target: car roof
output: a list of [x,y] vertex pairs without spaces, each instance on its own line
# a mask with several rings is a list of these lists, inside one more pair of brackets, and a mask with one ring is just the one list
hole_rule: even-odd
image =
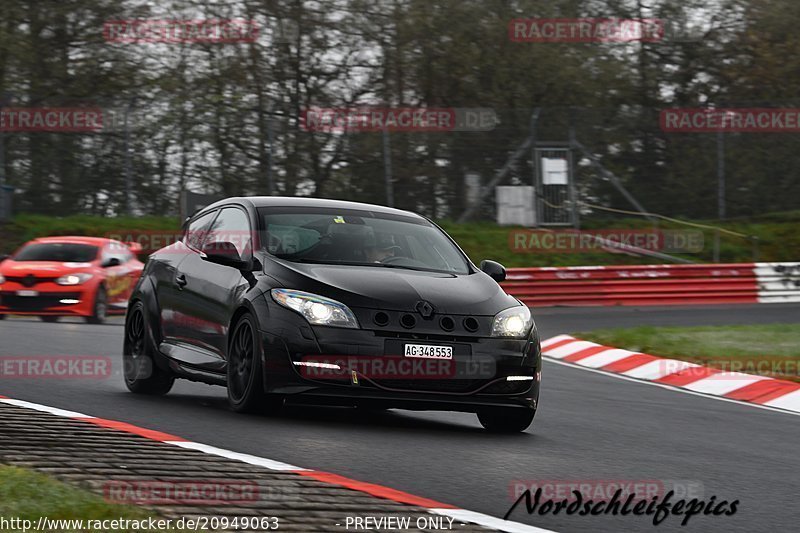
[[51,236],[49,237],[42,237],[34,239],[32,242],[41,243],[59,243],[82,244],[97,246],[103,246],[113,241],[111,239],[99,237],[75,236]]
[[422,218],[419,214],[389,207],[365,203],[308,197],[255,196],[249,197],[234,197],[221,200],[204,208],[202,212],[231,203],[238,203],[258,208],[263,207],[315,207],[337,209],[347,209],[369,211],[376,213],[389,214]]

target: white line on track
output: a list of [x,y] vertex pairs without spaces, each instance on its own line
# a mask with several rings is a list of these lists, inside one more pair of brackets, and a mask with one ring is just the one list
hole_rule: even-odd
[[163,441],[167,444],[170,444],[187,449],[195,450],[212,455],[215,455],[257,466],[263,467],[271,470],[282,471],[306,471],[307,469],[260,457],[233,451],[191,441]]
[[4,398],[0,398],[0,402],[7,404],[30,409],[55,415],[56,416],[68,418],[96,418],[91,416],[76,412],[29,402],[21,400],[10,399]]

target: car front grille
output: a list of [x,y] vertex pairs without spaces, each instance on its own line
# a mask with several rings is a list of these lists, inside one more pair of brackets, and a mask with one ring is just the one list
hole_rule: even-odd
[[61,307],[69,304],[62,304],[59,300],[66,299],[78,300],[82,297],[80,293],[65,292],[59,293],[41,293],[37,296],[29,297],[19,296],[12,292],[2,292],[0,295],[0,305],[7,307],[9,311],[33,311],[44,310],[54,307]]
[[28,275],[26,276],[6,276],[6,281],[20,284],[26,288],[30,288],[42,283],[46,283],[55,281],[58,278],[54,277],[36,277],[32,275]]

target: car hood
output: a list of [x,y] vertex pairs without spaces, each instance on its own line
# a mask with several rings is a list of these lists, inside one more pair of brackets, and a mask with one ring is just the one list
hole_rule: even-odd
[[265,273],[275,279],[283,287],[309,292],[332,298],[353,307],[402,311],[413,311],[417,303],[423,300],[429,302],[439,313],[482,315],[491,316],[504,309],[517,305],[517,300],[505,293],[495,281],[482,272],[465,275],[458,275],[384,267],[306,264],[271,259],[266,262]]

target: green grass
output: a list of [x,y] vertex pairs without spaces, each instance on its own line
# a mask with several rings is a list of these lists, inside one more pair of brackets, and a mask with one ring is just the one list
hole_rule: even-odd
[[[439,222],[453,237],[476,264],[485,259],[493,259],[509,267],[634,264],[647,264],[660,263],[659,259],[601,252],[589,253],[518,253],[509,246],[509,232],[520,228],[502,227],[490,222],[473,222],[461,224],[446,220]],[[0,253],[9,253],[28,240],[36,237],[52,235],[76,235],[102,236],[114,232],[122,234],[150,230],[173,232],[180,228],[178,217],[117,217],[111,218],[80,215],[59,218],[41,215],[17,215],[10,224],[0,225]],[[758,237],[758,259],[762,261],[797,261],[800,257],[800,211],[785,213],[774,213],[747,219],[737,219],[719,223],[714,221],[699,221],[704,224],[719,225],[730,230]],[[722,234],[719,259],[723,262],[749,262],[754,260],[754,247],[752,240]],[[582,220],[582,229],[653,229],[652,223],[640,218],[595,218]],[[687,259],[699,262],[711,262],[714,233],[710,230],[703,230],[705,246],[701,253],[682,255]],[[693,229],[688,227],[669,222],[659,222],[660,229]]]
[[[0,515],[6,519],[15,518],[32,521],[35,526],[40,517],[68,520],[72,519],[97,520],[124,518],[134,520],[145,520],[154,514],[135,507],[108,503],[102,497],[66,484],[40,473],[27,469],[0,465]],[[19,528],[7,528],[0,531],[20,531]],[[129,531],[126,529],[118,529],[112,531]]]
[[595,330],[587,333],[575,333],[576,337],[605,345],[693,362],[717,368],[757,374],[800,382],[798,370],[800,363],[800,327],[796,324],[773,324],[767,325],[676,327],[643,327]]

